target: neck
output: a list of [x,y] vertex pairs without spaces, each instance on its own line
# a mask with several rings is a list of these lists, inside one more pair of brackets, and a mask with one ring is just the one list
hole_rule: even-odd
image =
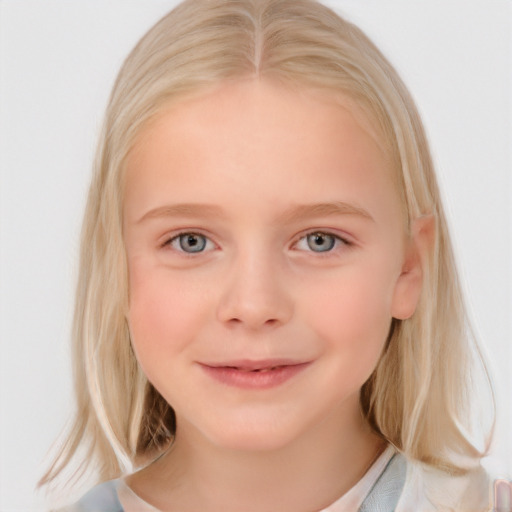
[[188,425],[178,430],[174,445],[165,455],[136,475],[128,483],[139,496],[163,511],[232,511],[257,512],[277,510],[309,511],[323,509],[335,501],[353,486],[364,474],[384,448],[385,443],[370,430],[357,410],[354,414],[334,414],[292,442],[273,450],[259,451],[226,449],[211,442]]

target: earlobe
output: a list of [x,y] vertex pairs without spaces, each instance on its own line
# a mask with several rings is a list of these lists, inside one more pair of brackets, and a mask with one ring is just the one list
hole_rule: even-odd
[[411,233],[401,271],[396,283],[393,298],[391,313],[392,317],[403,320],[411,317],[415,310],[419,301],[423,284],[426,266],[428,265],[429,256],[434,247],[435,241],[435,216],[431,214],[419,218],[414,221],[412,226]]

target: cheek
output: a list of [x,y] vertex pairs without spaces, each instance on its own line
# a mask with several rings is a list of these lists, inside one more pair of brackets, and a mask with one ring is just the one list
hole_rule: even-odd
[[172,360],[165,356],[175,356],[184,350],[195,334],[194,328],[199,324],[198,319],[201,314],[201,295],[198,289],[189,280],[186,284],[180,282],[179,278],[164,270],[160,271],[146,267],[143,263],[133,262],[130,266],[130,293],[129,322],[132,344],[137,357],[146,374],[150,373],[150,367],[157,365],[164,365],[166,361]]
[[340,272],[339,276],[329,278],[329,282],[317,282],[316,290],[308,307],[310,322],[314,327],[316,335],[328,342],[330,350],[335,353],[347,367],[347,371],[366,375],[365,381],[377,363],[387,338],[391,322],[391,301],[393,285],[390,279],[382,279],[382,274],[365,269],[346,272]]

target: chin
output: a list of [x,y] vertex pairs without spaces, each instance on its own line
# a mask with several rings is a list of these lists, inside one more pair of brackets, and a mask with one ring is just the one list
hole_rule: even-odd
[[301,435],[301,429],[290,421],[290,417],[282,416],[278,418],[272,415],[242,414],[234,417],[224,416],[221,420],[201,425],[195,424],[199,434],[210,443],[221,449],[251,452],[265,452],[278,450],[292,443]]
[[230,451],[251,452],[263,452],[276,451],[286,447],[294,440],[293,436],[279,434],[274,431],[263,431],[259,429],[254,429],[249,432],[235,432],[228,436],[224,435],[211,439],[219,448],[223,448]]

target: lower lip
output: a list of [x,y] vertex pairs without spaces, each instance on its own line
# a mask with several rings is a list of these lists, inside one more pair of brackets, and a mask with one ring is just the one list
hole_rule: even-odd
[[226,385],[246,389],[267,389],[279,386],[287,381],[305,369],[311,363],[307,362],[294,365],[288,365],[282,366],[266,371],[243,371],[236,368],[228,367],[215,367],[204,365],[200,365],[207,374],[214,379]]

